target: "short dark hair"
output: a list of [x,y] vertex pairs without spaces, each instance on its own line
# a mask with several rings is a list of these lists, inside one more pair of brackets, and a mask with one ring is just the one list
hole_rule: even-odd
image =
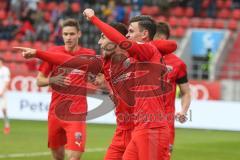
[[78,21],[74,19],[70,18],[66,19],[63,21],[62,28],[69,26],[72,27],[74,27],[78,30],[76,31],[80,31],[80,25]]
[[162,34],[166,36],[166,38],[167,40],[170,36],[170,28],[168,24],[169,23],[163,22],[158,22],[156,26],[157,26],[156,33],[157,34]]
[[113,22],[109,24],[110,26],[114,28],[123,35],[124,35],[125,37],[128,32],[127,26],[125,24],[118,22]]
[[132,18],[131,19],[129,23],[139,22],[139,25],[140,29],[146,29],[149,33],[149,38],[152,40],[156,32],[156,24],[152,17],[147,15],[138,15],[140,16],[136,16]]

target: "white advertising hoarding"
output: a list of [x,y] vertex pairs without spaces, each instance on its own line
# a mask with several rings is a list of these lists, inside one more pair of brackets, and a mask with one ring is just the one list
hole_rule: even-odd
[[[187,128],[215,129],[224,130],[233,130],[240,131],[240,102],[212,101],[205,101],[193,100],[188,114],[188,121],[183,124],[176,122],[176,127]],[[47,120],[47,115],[49,103],[51,98],[50,93],[44,92],[22,92],[12,91],[7,93],[8,105],[8,114],[11,119],[34,120]],[[92,97],[88,97],[88,110],[90,111],[96,108],[102,104],[112,105],[110,101],[106,95],[104,99],[100,98]],[[88,122],[92,123],[100,123],[115,124],[115,119],[114,112],[113,110],[97,118],[93,119]],[[180,100],[176,100],[176,111],[180,111]],[[0,117],[2,117],[1,113]]]

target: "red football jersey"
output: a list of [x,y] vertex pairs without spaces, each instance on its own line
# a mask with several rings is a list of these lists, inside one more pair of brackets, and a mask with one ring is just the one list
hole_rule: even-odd
[[[52,96],[49,110],[49,114],[55,114],[55,110],[56,106],[63,102],[65,100],[71,100],[72,102],[70,109],[69,107],[70,112],[75,113],[86,113],[87,111],[87,104],[86,95],[77,95],[58,93],[57,91],[53,90],[52,92]],[[80,47],[79,49],[73,52],[70,52],[66,51],[64,46],[54,46],[47,51],[52,52],[53,52],[61,54],[66,54],[74,56],[81,55],[95,55],[95,51],[94,51],[90,49]],[[71,80],[71,85],[76,85],[81,86],[86,89],[86,79],[85,72],[80,70],[73,70],[66,76],[69,76]],[[55,65],[45,62],[43,62],[39,69],[39,71],[43,73],[46,76],[48,76],[54,72],[57,72],[57,70],[60,65]],[[63,117],[63,121],[65,119],[70,119],[67,117]]]
[[[171,88],[170,84],[166,84],[163,80],[165,66],[161,65],[160,61],[161,59],[161,55],[158,50],[153,44],[149,43],[139,43],[129,40],[115,29],[107,24],[98,19],[95,15],[91,18],[91,22],[95,25],[102,31],[105,36],[113,42],[119,45],[120,48],[125,50],[128,52],[129,56],[134,58],[142,64],[136,63],[131,65],[124,70],[120,72],[118,76],[111,79],[114,86],[113,88],[115,93],[120,97],[130,106],[134,107],[134,114],[130,116],[134,121],[135,125],[135,129],[152,128],[166,126],[167,124],[167,120],[166,118],[163,98],[163,94],[168,92]],[[143,73],[140,72],[145,72],[145,75],[139,76]],[[161,86],[161,89],[157,89],[155,88]]]
[[165,100],[166,112],[169,113],[175,113],[175,107],[176,89],[176,85],[179,84],[186,83],[188,82],[187,75],[187,68],[185,63],[178,57],[174,54],[169,54],[164,56],[163,57],[164,61],[166,65],[168,71],[167,76],[167,82],[171,83],[172,87],[172,91],[166,95],[167,97]]

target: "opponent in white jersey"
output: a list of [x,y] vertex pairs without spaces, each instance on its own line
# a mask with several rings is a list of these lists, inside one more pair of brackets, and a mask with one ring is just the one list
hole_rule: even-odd
[[3,121],[4,119],[4,132],[5,134],[9,134],[10,130],[10,126],[7,114],[7,103],[6,92],[8,89],[8,87],[10,79],[10,73],[9,69],[5,66],[4,67],[3,61],[4,60],[0,58],[0,109],[2,110],[4,118]]

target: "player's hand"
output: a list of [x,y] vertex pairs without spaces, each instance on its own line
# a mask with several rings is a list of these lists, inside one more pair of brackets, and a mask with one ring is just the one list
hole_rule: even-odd
[[91,73],[88,73],[87,78],[88,78],[88,82],[93,83],[95,82],[96,77],[97,76]]
[[28,59],[33,58],[37,55],[36,54],[37,50],[35,49],[24,47],[12,47],[15,49],[21,51],[22,54],[24,58]]
[[176,113],[175,117],[177,118],[175,119],[181,123],[185,123],[187,120],[188,119],[186,113],[181,112],[177,112],[179,113]]
[[103,84],[104,86],[105,80],[104,75],[101,73],[99,73],[96,77],[94,82],[92,83],[95,85],[101,87]]
[[93,17],[95,14],[95,13],[93,9],[88,8],[83,11],[83,15],[88,19],[86,20],[90,20],[92,16]]
[[56,76],[50,77],[49,80],[49,85],[57,85],[63,87],[69,86],[71,83],[71,79],[65,75],[65,72],[62,72],[62,73]]

